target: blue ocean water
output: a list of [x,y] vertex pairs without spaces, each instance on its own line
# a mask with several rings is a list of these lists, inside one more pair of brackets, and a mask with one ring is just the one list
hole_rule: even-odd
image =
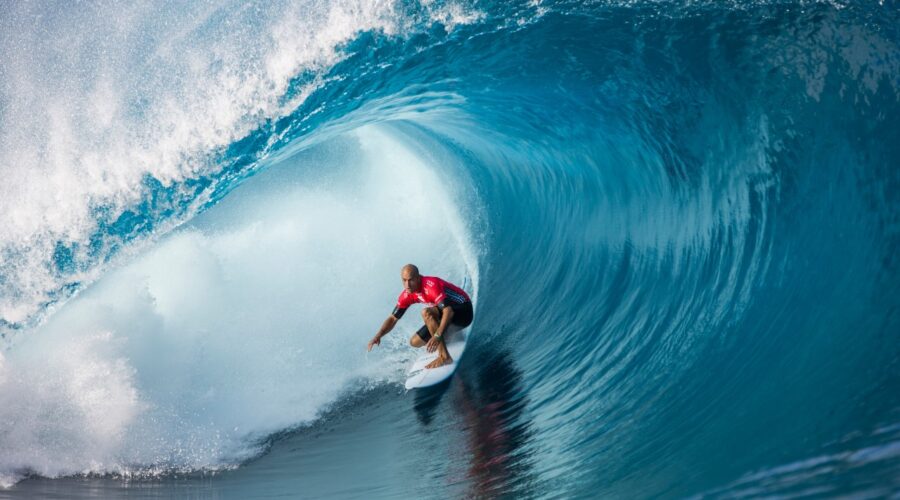
[[[0,497],[47,497],[595,497],[896,496],[900,490],[900,15],[895,2],[374,2],[336,2],[13,4],[0,23],[0,333]],[[471,343],[456,378],[432,391],[404,392],[404,368],[416,354],[405,342],[419,326],[413,313],[371,354],[364,349],[400,293],[399,268],[408,262],[455,282],[472,278],[476,311]]]

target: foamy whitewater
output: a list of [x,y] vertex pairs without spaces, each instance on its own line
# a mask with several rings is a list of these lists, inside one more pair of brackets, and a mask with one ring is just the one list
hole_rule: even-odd
[[[900,12],[893,3],[495,2],[423,0],[82,4],[16,3],[5,6],[0,26],[0,496],[113,496],[492,497],[891,496],[900,492],[900,145]],[[420,324],[415,310],[370,354],[364,350],[400,292],[399,268],[408,262],[460,285],[468,277],[477,307],[470,345],[456,378],[432,391],[403,392],[404,369],[416,353],[406,342]]]

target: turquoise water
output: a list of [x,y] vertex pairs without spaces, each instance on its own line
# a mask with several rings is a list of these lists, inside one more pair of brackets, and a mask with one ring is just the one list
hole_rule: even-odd
[[[249,4],[18,5],[0,22],[2,42],[0,236],[0,496],[401,497],[576,497],[891,496],[900,489],[900,231],[900,150],[895,138],[900,120],[900,25],[895,4],[789,3],[347,2]],[[404,392],[403,371],[415,354],[405,339],[420,326],[412,314],[371,354],[364,347],[397,300],[399,268],[407,262],[455,282],[472,276],[476,309],[472,340],[456,377],[432,391]]]

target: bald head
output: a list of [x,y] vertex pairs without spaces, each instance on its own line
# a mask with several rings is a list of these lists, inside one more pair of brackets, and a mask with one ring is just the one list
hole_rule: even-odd
[[421,285],[421,277],[418,269],[415,265],[407,264],[401,270],[401,278],[405,289],[410,293],[417,292]]

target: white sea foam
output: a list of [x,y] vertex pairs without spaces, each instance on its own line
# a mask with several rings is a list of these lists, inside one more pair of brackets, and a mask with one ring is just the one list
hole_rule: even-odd
[[477,279],[458,204],[433,169],[388,135],[370,127],[295,164],[287,162],[250,181],[189,227],[184,227],[129,264],[109,273],[50,317],[44,325],[17,337],[14,347],[0,357],[0,472],[1,484],[13,484],[24,470],[52,476],[86,472],[134,474],[149,470],[227,466],[257,452],[255,440],[277,430],[311,421],[346,390],[359,390],[379,381],[398,381],[413,350],[406,345],[409,336],[420,324],[414,311],[368,356],[364,347],[392,307],[400,288],[399,267],[412,260],[425,270],[460,282],[466,273]]
[[[453,19],[454,24],[476,18],[450,2],[438,8],[425,2],[410,21],[407,3],[394,1],[344,0],[252,3],[234,2],[160,4],[156,2],[75,4],[16,3],[5,6],[0,25],[0,168],[4,181],[0,186],[0,320],[16,324],[31,318],[66,281],[93,281],[100,271],[92,267],[67,277],[60,277],[51,262],[58,241],[75,250],[75,261],[87,261],[89,238],[97,229],[97,207],[102,207],[114,216],[140,200],[142,179],[149,174],[166,185],[216,171],[209,155],[246,136],[263,122],[292,112],[320,83],[320,78],[344,55],[338,48],[362,31],[373,31],[402,36],[418,21]],[[312,75],[307,86],[285,99],[292,78],[300,74]]]

